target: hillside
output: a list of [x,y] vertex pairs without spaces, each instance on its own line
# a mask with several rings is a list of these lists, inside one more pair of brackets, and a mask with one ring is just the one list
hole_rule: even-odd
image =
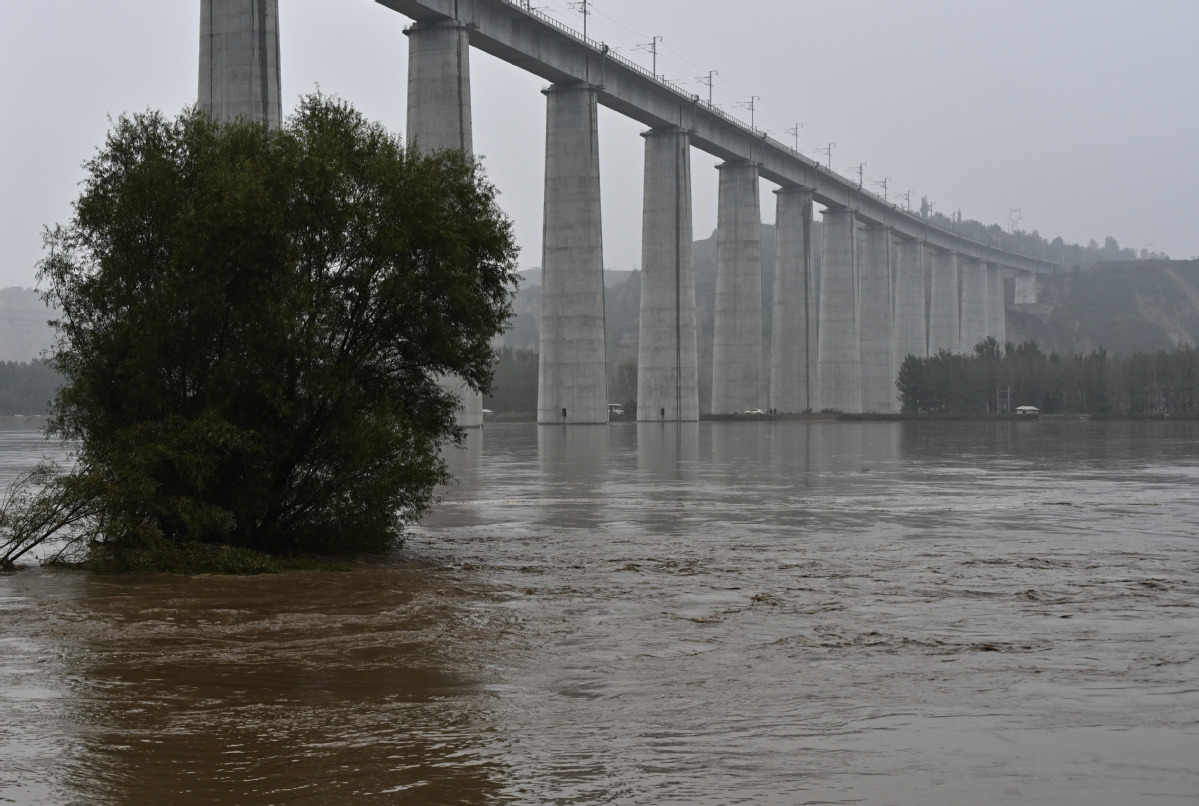
[[1007,305],[1008,341],[1036,341],[1045,351],[1064,354],[1089,353],[1100,348],[1122,355],[1170,349],[1180,343],[1193,346],[1199,343],[1199,261],[1138,260],[1077,267],[1045,277],[1038,283],[1038,305]]

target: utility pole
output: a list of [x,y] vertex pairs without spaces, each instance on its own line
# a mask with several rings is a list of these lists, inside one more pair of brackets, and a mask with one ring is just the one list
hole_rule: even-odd
[[583,37],[585,41],[588,39],[588,25],[589,9],[588,4],[589,0],[582,0],[569,4],[574,8],[581,11],[583,18]]
[[911,195],[912,191],[908,190],[905,194],[900,194],[905,200],[905,208],[909,213],[911,210]]
[[658,77],[656,67],[656,63],[658,52],[657,44],[664,39],[660,36],[654,36],[649,44],[641,44],[637,45],[638,48],[651,52],[653,68],[652,70],[654,79],[657,80]]
[[738,103],[738,105],[744,108],[748,108],[751,114],[751,131],[757,131],[754,124],[755,116],[755,102],[760,100],[760,96],[751,96],[750,100],[747,102]]
[[832,142],[830,142],[828,147],[823,149],[817,149],[820,151],[824,152],[827,158],[827,170],[831,171],[831,157],[833,149],[836,144]]
[[859,178],[859,183],[858,187],[860,191],[863,186],[864,168],[866,164],[864,162],[859,164],[858,168]]
[[881,182],[877,182],[874,184],[880,185],[883,189],[883,194],[884,202],[888,202],[887,192],[888,194],[888,184],[889,178],[885,177]]
[[803,123],[798,123],[792,128],[785,130],[785,133],[793,135],[795,140],[794,150],[797,154],[800,153],[798,139],[799,141],[799,132],[803,127]]
[[708,96],[708,107],[713,108],[713,83],[714,76],[718,75],[718,71],[711,69],[706,77],[698,77],[697,80],[707,86],[709,91]]

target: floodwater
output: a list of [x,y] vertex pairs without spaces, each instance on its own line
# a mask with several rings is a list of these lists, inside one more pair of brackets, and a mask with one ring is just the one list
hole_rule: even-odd
[[[392,560],[343,573],[296,573],[254,578],[100,577],[36,569],[0,577],[0,802],[51,804],[506,804],[1183,804],[1199,800],[1199,423],[1038,421],[1011,423],[891,423],[765,422],[581,427],[490,425],[450,458],[460,481]],[[0,434],[0,472],[9,473],[45,447],[12,425]]]

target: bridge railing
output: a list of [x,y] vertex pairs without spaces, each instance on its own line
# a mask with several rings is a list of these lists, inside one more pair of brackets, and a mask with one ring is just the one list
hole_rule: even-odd
[[[682,100],[698,105],[712,114],[775,147],[788,153],[810,167],[832,176],[836,176],[844,181],[848,180],[794,148],[772,137],[766,132],[751,126],[713,103],[703,101],[698,95],[688,92],[674,82],[654,73],[609,47],[606,43],[592,39],[542,11],[527,4],[525,0],[499,0],[505,4],[552,27],[580,43],[590,48],[603,57],[616,62],[678,96]],[[868,190],[863,192],[883,200]]]
[[654,73],[614,50],[605,43],[586,37],[581,33],[538,9],[525,4],[522,0],[499,0],[504,4],[549,25],[582,44],[590,48],[603,57],[616,62],[678,96],[682,100],[699,105],[713,114],[751,134],[766,140],[807,162],[814,164],[812,160],[794,149],[768,137],[766,133],[750,126],[725,111],[716,105],[702,101],[698,95],[686,91],[675,82]]

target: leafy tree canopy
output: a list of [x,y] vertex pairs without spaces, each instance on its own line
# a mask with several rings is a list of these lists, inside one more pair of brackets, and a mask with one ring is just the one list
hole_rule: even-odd
[[430,502],[434,486],[448,479],[439,446],[461,437],[454,424],[456,402],[436,381],[441,374],[458,374],[476,391],[490,388],[493,339],[511,313],[516,251],[509,222],[475,162],[457,152],[419,153],[338,99],[308,96],[280,130],[248,122],[220,123],[192,108],[172,121],[155,112],[121,117],[91,162],[70,224],[50,230],[39,276],[48,302],[61,312],[53,364],[66,379],[52,406],[49,433],[78,442],[78,463],[71,478],[46,492],[89,498],[87,536],[109,550],[150,543],[227,545],[271,553],[377,551],[391,545]]

